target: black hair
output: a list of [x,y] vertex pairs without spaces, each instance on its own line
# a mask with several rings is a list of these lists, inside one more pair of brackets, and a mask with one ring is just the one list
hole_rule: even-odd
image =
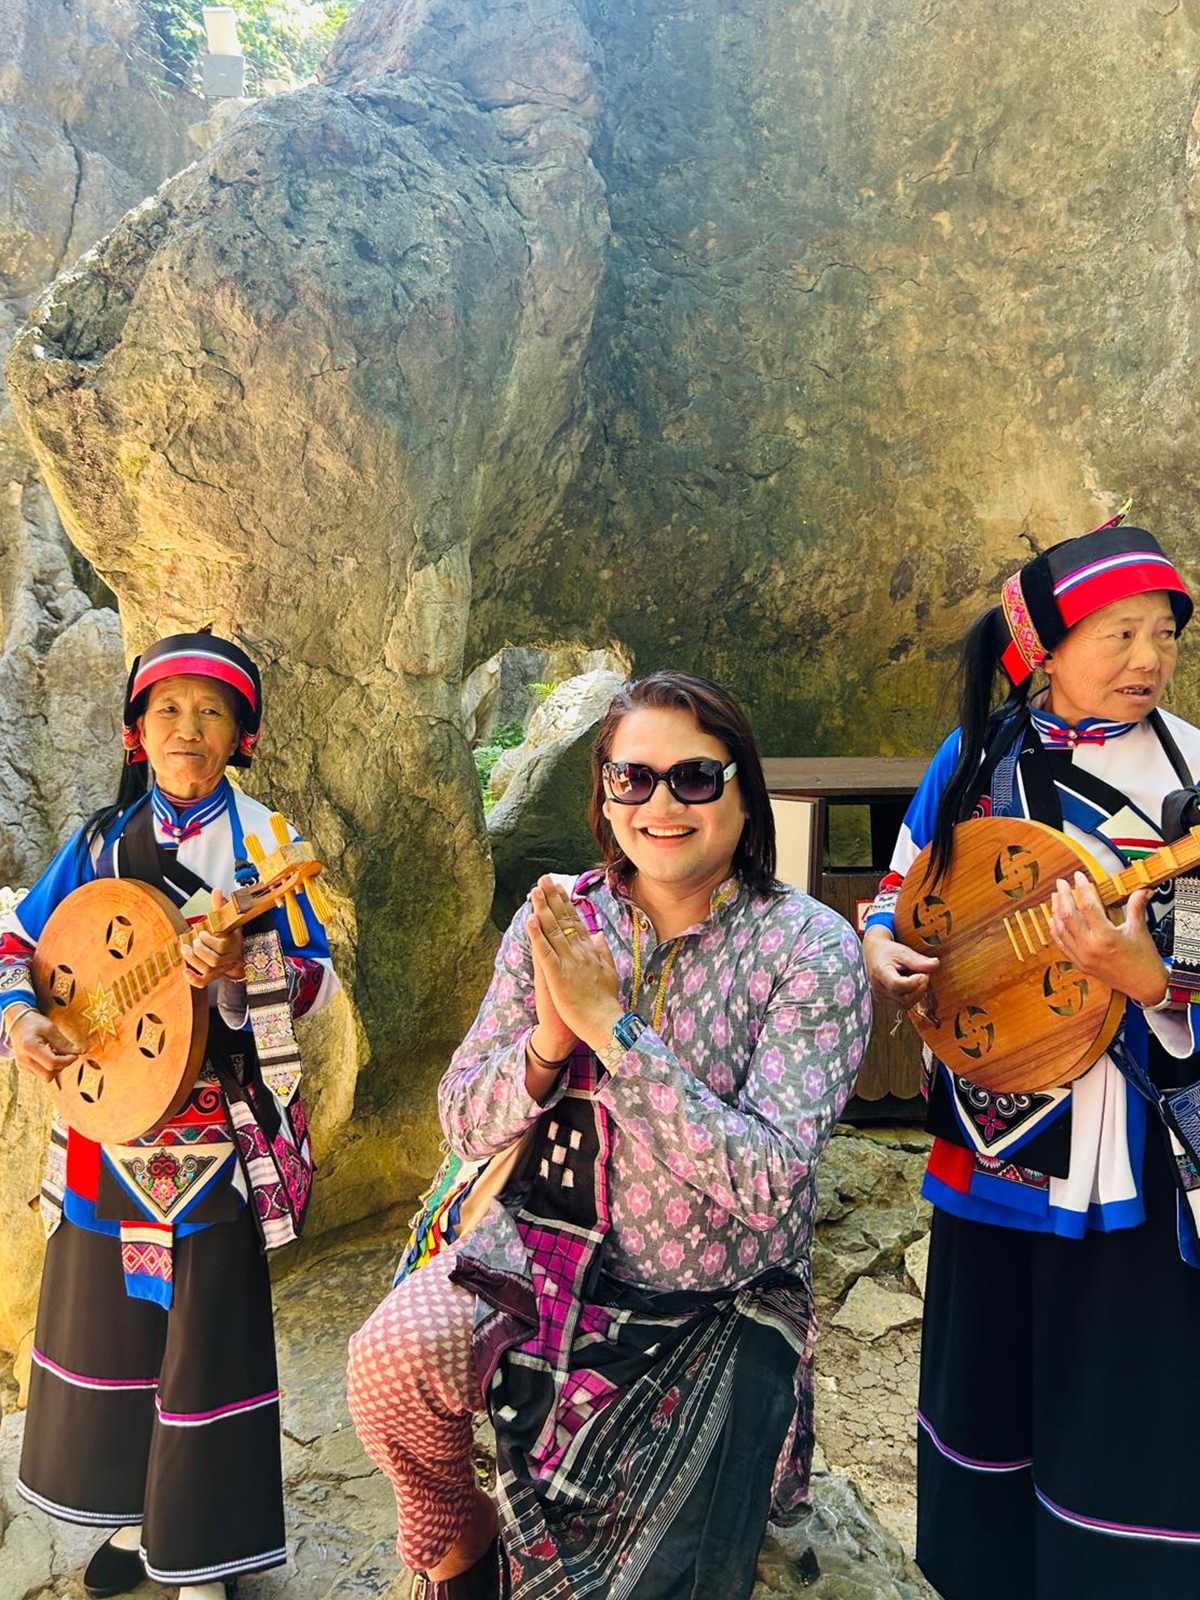
[[102,807],[91,814],[84,823],[80,834],[79,847],[81,855],[90,851],[96,839],[103,836],[117,819],[148,792],[149,761],[123,765],[115,800],[112,804]]
[[[958,725],[961,731],[958,759],[937,807],[929,871],[934,883],[941,879],[951,863],[954,825],[969,816],[978,798],[981,766],[990,738],[1002,724],[1026,707],[1033,681],[1030,675],[1019,688],[1010,686],[1001,666],[1001,653],[1009,637],[1002,607],[994,606],[977,618],[964,639],[958,667]],[[1004,698],[997,704],[997,676],[1008,690]]]

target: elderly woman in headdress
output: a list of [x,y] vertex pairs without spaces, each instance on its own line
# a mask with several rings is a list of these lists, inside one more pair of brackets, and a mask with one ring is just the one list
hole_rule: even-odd
[[[1128,996],[1122,1028],[1104,1056],[1068,1087],[1023,1094],[991,1094],[933,1062],[928,1119],[936,1135],[923,1191],[935,1208],[926,1295],[919,1415],[918,1562],[945,1600],[1052,1600],[1075,1593],[1097,1600],[1200,1595],[1200,1507],[1192,1450],[1200,1409],[1189,1363],[1200,1329],[1200,1257],[1196,1230],[1200,1177],[1161,1114],[1162,1092],[1194,1081],[1196,975],[1178,958],[1195,945],[1195,883],[1177,888],[1173,962],[1169,888],[1135,893],[1120,924],[1106,917],[1091,881],[1081,873],[1053,890],[1051,937],[1076,968]],[[1159,709],[1193,605],[1179,573],[1151,535],[1115,521],[1027,562],[964,642],[961,723],[940,748],[913,802],[864,939],[876,997],[909,1008],[936,982],[937,963],[892,939],[895,896],[919,852],[932,841],[937,861],[949,860],[955,823],[972,815],[1027,816],[1066,831],[1111,873],[1164,843],[1164,798],[1193,784],[1200,765],[1200,730]],[[994,710],[993,683],[1003,668],[1008,697]]]
[[[301,950],[278,911],[255,933],[198,931],[186,957],[189,981],[207,994],[211,1010],[205,1066],[186,1104],[170,1122],[131,1144],[98,1144],[55,1121],[40,1209],[49,1231],[18,1487],[27,1499],[60,1519],[113,1530],[86,1567],[85,1586],[92,1596],[120,1595],[148,1576],[180,1587],[181,1600],[218,1600],[237,1576],[285,1561],[277,1381],[269,1277],[263,1250],[296,1235],[306,1206],[312,1166],[290,1020],[326,1002],[337,989],[324,932],[313,919]],[[123,712],[126,762],[116,803],[99,811],[65,844],[26,897],[0,924],[0,1030],[19,1067],[48,1082],[74,1063],[74,1046],[36,1006],[29,965],[50,915],[73,890],[98,877],[132,877],[159,887],[193,921],[255,875],[246,858],[246,835],[270,839],[269,810],[229,784],[226,766],[249,766],[258,741],[263,696],[258,669],[239,646],[204,631],[161,639],[133,663]],[[270,1037],[261,1067],[255,1041]]]

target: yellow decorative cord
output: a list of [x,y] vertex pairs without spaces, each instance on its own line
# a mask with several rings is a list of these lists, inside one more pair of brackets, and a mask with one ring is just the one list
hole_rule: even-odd
[[[680,936],[674,940],[665,959],[657,988],[651,1019],[651,1028],[658,1033],[664,1012],[666,991],[671,971],[681,949],[684,936]],[[630,1010],[637,1011],[642,981],[641,933],[639,913],[635,905],[632,911],[633,933],[633,967]],[[738,892],[739,882],[734,882],[719,893],[711,903],[710,914],[714,913]]]

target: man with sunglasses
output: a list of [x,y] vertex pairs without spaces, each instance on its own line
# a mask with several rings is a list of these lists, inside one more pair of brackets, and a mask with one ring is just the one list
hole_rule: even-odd
[[[596,735],[591,822],[606,863],[570,884],[543,877],[503,938],[490,991],[440,1087],[440,1111],[450,1149],[465,1160],[493,1156],[526,1141],[518,1172],[472,1233],[453,1243],[456,1207],[439,1215],[438,1239],[409,1254],[396,1287],[351,1342],[350,1403],[359,1437],[396,1488],[400,1556],[420,1573],[413,1593],[434,1600],[512,1597],[749,1597],[767,1515],[786,1522],[804,1500],[811,1457],[813,1317],[809,1262],[817,1159],[850,1092],[870,1029],[870,1003],[858,940],[838,915],[775,880],[774,828],[760,761],[744,711],[718,685],[680,673],[660,673],[623,689]],[[499,1513],[477,1484],[471,1462],[472,1415],[487,1409],[497,1431]]]

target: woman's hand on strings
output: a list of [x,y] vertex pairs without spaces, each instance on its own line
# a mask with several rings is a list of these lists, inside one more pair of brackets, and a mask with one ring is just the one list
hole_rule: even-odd
[[940,964],[937,958],[921,954],[892,939],[885,929],[877,926],[866,931],[863,942],[864,955],[875,1000],[906,1010],[918,1003],[928,990],[932,975],[937,971]]
[[[205,988],[221,978],[244,979],[243,953],[243,937],[241,927],[224,934],[213,933],[200,923],[190,943],[183,945],[186,980],[195,988]],[[213,890],[212,907],[214,912],[222,909],[227,900],[220,888]]]
[[[540,979],[560,1027],[573,1040],[578,1037],[594,1049],[608,1041],[613,1026],[622,1016],[618,978],[610,951],[602,935],[591,936],[569,896],[550,876],[541,877],[531,894],[533,912],[527,923],[534,965],[535,989]],[[539,1022],[544,1021],[539,1003]]]
[[55,1083],[58,1074],[78,1058],[77,1049],[49,1018],[31,1007],[19,1015],[9,1028],[8,1035],[14,1058],[19,1068],[46,1083]]
[[1093,977],[1144,1005],[1154,1006],[1163,1000],[1168,984],[1166,967],[1155,946],[1146,921],[1146,908],[1152,893],[1147,889],[1136,890],[1127,903],[1123,923],[1111,922],[1089,877],[1084,872],[1076,872],[1073,885],[1060,878],[1052,895],[1050,931],[1055,944],[1083,975]]

